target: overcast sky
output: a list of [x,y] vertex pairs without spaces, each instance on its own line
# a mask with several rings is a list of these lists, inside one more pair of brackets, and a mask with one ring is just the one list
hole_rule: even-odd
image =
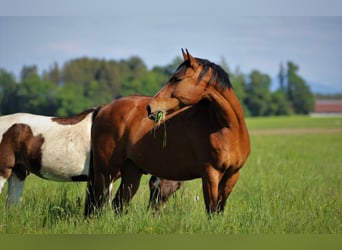
[[252,17],[222,15],[222,7],[229,11],[231,7],[223,2],[218,15],[206,15],[202,6],[197,12],[191,11],[190,15],[185,15],[186,8],[181,8],[180,12],[173,16],[166,13],[164,7],[158,12],[135,15],[130,12],[113,15],[95,15],[46,17],[21,16],[17,13],[20,17],[0,16],[0,67],[18,75],[23,65],[37,65],[40,71],[47,69],[56,61],[61,66],[65,61],[83,56],[110,59],[126,59],[132,55],[136,55],[142,58],[149,68],[158,65],[163,66],[171,62],[177,56],[181,56],[181,48],[187,48],[194,56],[208,59],[218,64],[223,56],[232,70],[239,66],[242,73],[250,73],[251,70],[256,69],[268,74],[273,78],[278,74],[280,62],[286,63],[289,59],[301,67],[298,73],[311,85],[312,90],[330,93],[337,92],[342,93],[342,17],[307,17],[303,16],[277,17],[256,16]]

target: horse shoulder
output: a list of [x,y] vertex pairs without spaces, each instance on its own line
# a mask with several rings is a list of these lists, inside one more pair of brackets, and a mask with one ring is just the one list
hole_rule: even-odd
[[225,128],[211,134],[209,139],[212,151],[212,156],[215,163],[216,161],[217,168],[221,168],[225,169],[229,167],[238,168],[242,167],[247,158],[249,150],[246,156],[245,150],[245,146],[246,147],[240,137],[234,132],[227,128]]

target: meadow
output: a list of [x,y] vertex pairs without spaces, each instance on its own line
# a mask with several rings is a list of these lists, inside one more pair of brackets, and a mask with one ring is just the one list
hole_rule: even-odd
[[[0,197],[0,234],[14,233],[19,234],[113,234],[121,235],[132,234],[178,234],[185,235],[198,233],[206,234],[342,234],[342,117],[315,118],[303,116],[293,117],[267,118],[248,118],[247,123],[251,133],[252,152],[246,164],[241,170],[240,179],[228,200],[225,213],[208,219],[205,211],[200,180],[187,181],[162,210],[156,214],[147,210],[149,191],[147,183],[149,176],[144,176],[139,189],[130,206],[127,215],[115,215],[109,205],[105,207],[103,213],[97,218],[84,219],[83,214],[86,183],[61,183],[43,180],[31,175],[27,178],[21,202],[17,207],[5,209],[6,185]],[[266,135],[253,132],[261,130],[285,129],[336,129],[331,132],[323,133],[316,132],[280,134],[274,133]]]

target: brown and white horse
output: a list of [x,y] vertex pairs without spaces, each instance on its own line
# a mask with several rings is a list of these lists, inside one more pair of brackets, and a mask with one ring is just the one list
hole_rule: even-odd
[[107,187],[117,173],[121,171],[121,184],[112,204],[117,211],[122,211],[123,205],[128,204],[138,189],[142,173],[149,173],[162,178],[181,181],[197,178],[202,178],[205,205],[208,213],[223,211],[227,199],[238,179],[240,170],[246,161],[250,151],[250,142],[242,108],[233,90],[227,74],[221,67],[207,60],[195,58],[188,53],[183,52],[184,62],[180,65],[167,84],[153,98],[141,96],[123,98],[106,105],[100,110],[93,123],[92,132],[92,144],[94,163],[88,186],[85,213],[89,215],[104,204],[108,191]]
[[[6,201],[7,205],[17,204],[21,196],[25,179],[30,172],[44,179],[56,181],[87,181],[92,162],[91,153],[90,133],[93,119],[100,108],[101,107],[87,110],[77,115],[65,118],[43,116],[24,113],[17,113],[0,117],[0,193],[7,179],[8,181],[8,189]],[[150,205],[154,206],[163,198],[168,199],[179,187],[177,182],[166,180],[161,180],[153,176],[150,181],[151,195]],[[163,184],[165,187],[174,186],[172,193],[164,193]],[[120,177],[120,173],[113,177],[113,182]]]
[[93,108],[71,117],[63,118],[44,116],[25,113],[17,113],[0,117],[0,193],[7,179],[8,181],[8,194],[6,200],[7,205],[17,204],[21,196],[25,179],[30,172],[44,179],[58,181],[86,181],[88,177],[90,162],[90,134],[93,117],[99,109]]

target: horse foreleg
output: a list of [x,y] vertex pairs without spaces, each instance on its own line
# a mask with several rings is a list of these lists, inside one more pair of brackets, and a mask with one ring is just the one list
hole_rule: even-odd
[[202,182],[203,194],[207,213],[210,215],[211,214],[218,211],[218,186],[220,177],[218,172],[213,168],[208,167],[206,172],[202,178]]
[[17,205],[19,202],[20,198],[22,194],[24,183],[25,179],[21,179],[17,177],[17,176],[13,171],[12,173],[8,179],[8,187],[6,201],[6,206],[8,207],[12,205]]
[[219,187],[219,194],[218,201],[219,199],[218,210],[219,212],[223,212],[224,210],[227,199],[232,191],[239,177],[239,170],[234,170],[228,169],[223,176],[220,182]]
[[136,167],[134,163],[130,161],[126,161],[124,165],[121,170],[121,182],[118,190],[112,203],[113,209],[117,212],[122,213],[124,205],[128,205],[130,201],[133,197],[137,191],[140,183],[140,181],[142,174],[140,170]]
[[214,212],[217,213],[223,213],[227,199],[236,183],[239,177],[239,169],[233,168],[229,168],[223,173],[213,168],[208,167],[206,173],[202,178],[203,192],[207,211],[209,215]]

